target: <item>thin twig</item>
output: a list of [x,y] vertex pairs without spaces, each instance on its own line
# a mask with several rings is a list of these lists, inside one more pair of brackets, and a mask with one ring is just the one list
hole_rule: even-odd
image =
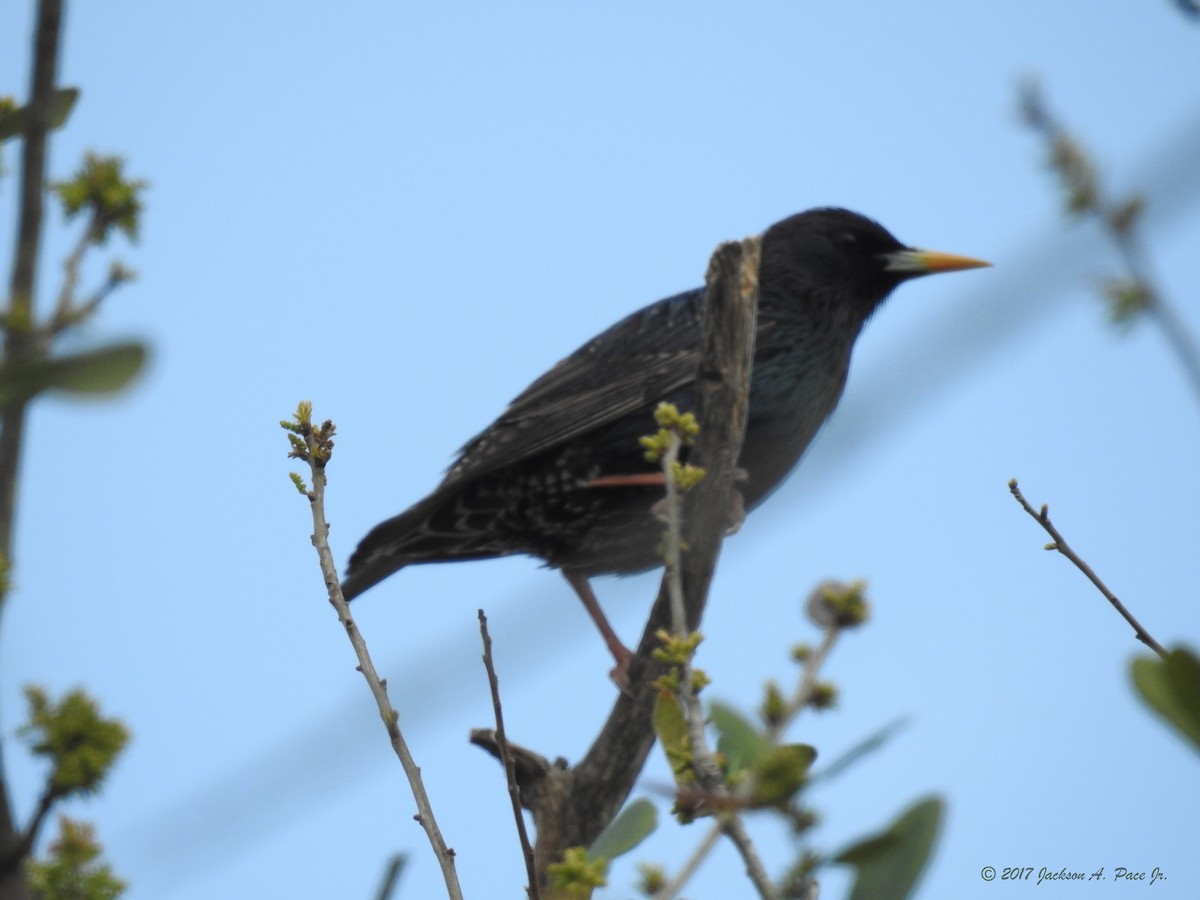
[[821,667],[833,648],[842,630],[836,623],[825,626],[820,645],[805,658],[799,682],[783,713],[769,724],[766,733],[770,741],[777,742],[802,710],[808,706],[812,699]]
[[1028,502],[1020,490],[1016,478],[1009,481],[1010,491],[1021,506],[1052,537],[1052,542],[1044,547],[1048,550],[1056,550],[1067,558],[1085,575],[1135,631],[1136,638],[1147,646],[1161,657],[1166,658],[1167,652],[1146,630],[1084,560],[1069,546],[1061,534],[1049,519],[1047,505],[1043,504],[1040,510],[1035,510]]
[[1097,214],[1114,242],[1123,261],[1128,277],[1143,293],[1146,312],[1155,319],[1189,382],[1195,397],[1200,400],[1200,350],[1185,323],[1152,276],[1147,256],[1136,222],[1132,220],[1123,225],[1116,224],[1125,221],[1117,212],[1117,206],[1101,194],[1099,202],[1101,206]]
[[404,853],[396,853],[389,859],[382,879],[375,900],[391,900],[400,876],[407,862],[408,856]]
[[527,894],[531,900],[539,900],[540,894],[537,878],[534,851],[529,841],[520,798],[520,789],[517,781],[514,762],[505,732],[497,675],[495,671],[492,654],[492,642],[487,627],[487,620],[483,609],[478,609],[478,615],[483,646],[483,660],[488,677],[496,724],[495,738],[505,772],[508,789],[520,844],[526,865],[528,881]]
[[716,822],[708,830],[692,854],[684,864],[674,878],[653,895],[653,900],[673,900],[693,876],[715,846],[724,831],[721,822]]
[[674,476],[674,470],[681,445],[681,437],[677,432],[671,431],[668,448],[661,458],[661,466],[665,476],[667,511],[667,521],[665,555],[665,576],[670,602],[672,630],[677,637],[687,637],[688,627],[683,595],[682,578],[679,565],[682,553],[682,498]]
[[734,843],[746,866],[746,872],[761,898],[765,900],[774,900],[778,895],[745,827],[743,819],[735,814],[722,817],[722,832]]
[[1029,126],[1043,136],[1049,146],[1052,165],[1062,179],[1068,191],[1067,209],[1075,215],[1085,215],[1095,219],[1113,241],[1126,271],[1126,283],[1130,289],[1116,292],[1121,296],[1130,295],[1135,299],[1129,306],[1117,304],[1115,316],[1119,320],[1128,317],[1133,309],[1144,311],[1155,319],[1189,382],[1196,400],[1200,400],[1200,349],[1184,321],[1152,277],[1139,231],[1143,202],[1138,195],[1118,202],[1106,191],[1086,150],[1050,111],[1036,82],[1028,82],[1021,87],[1019,100],[1022,116]]
[[63,262],[64,277],[53,314],[45,324],[39,328],[39,334],[45,342],[58,335],[71,326],[86,319],[93,314],[100,304],[113,290],[127,279],[117,276],[117,268],[113,269],[104,283],[89,297],[81,303],[77,301],[76,294],[83,260],[87,250],[101,230],[98,217],[94,214],[87,227],[80,236],[72,251]]
[[[717,834],[723,833],[731,839],[746,863],[747,873],[762,897],[776,897],[775,890],[745,830],[743,819],[733,814],[725,813],[714,824],[675,878],[655,896],[655,900],[668,900],[680,891],[712,848]],[[822,639],[818,647],[806,656],[797,685],[783,712],[769,723],[765,735],[773,744],[778,745],[784,732],[803,709],[809,706],[815,693],[820,669],[831,652],[840,634],[848,624],[836,619],[828,622],[817,621],[823,628]],[[749,780],[742,783],[732,795],[726,794],[734,801],[727,806],[736,808],[738,800],[749,796],[754,786]],[[820,585],[813,594],[819,598],[819,592],[827,585]]]
[[75,305],[75,294],[80,278],[80,272],[83,259],[97,232],[97,217],[93,214],[92,218],[80,236],[71,252],[64,261],[64,277],[52,318],[50,328],[60,330],[72,317]]
[[[680,434],[672,429],[666,452],[662,455],[661,464],[665,477],[667,501],[666,564],[665,580],[670,600],[672,631],[675,637],[682,640],[688,637],[688,626],[680,567],[683,549],[682,530],[682,494],[674,476],[682,441]],[[694,674],[690,652],[679,662],[680,675],[676,695],[688,727],[692,754],[692,764],[699,784],[706,790],[723,791],[720,767],[708,745],[705,734],[705,716],[693,685]]]
[[307,450],[306,461],[310,464],[312,487],[308,494],[314,527],[312,542],[317,552],[329,597],[350,640],[358,660],[358,669],[367,681],[394,750],[407,776],[418,810],[415,818],[425,831],[441,867],[450,900],[463,900],[454,864],[454,851],[447,846],[437,825],[431,804],[420,776],[420,771],[411,754],[398,724],[398,714],[387,697],[386,684],[377,674],[364,639],[350,613],[349,606],[342,593],[333,558],[327,539],[329,530],[324,511],[324,498],[326,483],[325,469],[332,447],[333,425],[328,422],[321,426],[321,435],[317,435],[311,423],[311,408],[305,415],[303,403],[296,419]]

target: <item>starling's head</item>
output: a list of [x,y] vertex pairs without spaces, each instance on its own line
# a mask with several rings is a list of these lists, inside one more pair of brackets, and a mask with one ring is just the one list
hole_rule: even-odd
[[989,263],[971,258],[907,247],[877,222],[850,211],[837,208],[819,208],[795,215],[770,227],[763,237],[761,280],[764,298],[771,295],[787,303],[788,298],[801,297],[851,310],[864,321],[900,282],[922,275],[985,266]]

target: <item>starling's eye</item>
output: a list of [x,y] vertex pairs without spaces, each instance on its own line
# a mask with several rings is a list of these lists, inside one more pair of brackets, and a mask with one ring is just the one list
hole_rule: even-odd
[[850,253],[857,253],[860,249],[860,242],[858,236],[852,232],[847,231],[838,233],[835,237],[835,243],[840,250]]

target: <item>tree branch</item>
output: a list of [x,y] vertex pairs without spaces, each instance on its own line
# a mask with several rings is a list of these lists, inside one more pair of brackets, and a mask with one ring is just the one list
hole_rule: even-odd
[[775,900],[778,894],[767,873],[764,866],[755,849],[741,817],[734,813],[723,818],[721,825],[722,831],[732,842],[741,856],[746,867],[747,874],[762,900]]
[[[9,290],[9,306],[5,313],[5,358],[10,363],[36,352],[33,336],[33,300],[42,226],[47,138],[51,123],[51,111],[57,66],[62,10],[62,0],[42,0],[38,6],[30,96],[26,111],[21,160],[20,207],[16,248]],[[19,401],[5,406],[0,412],[0,555],[10,562],[15,514],[15,497],[26,404]],[[0,589],[0,605],[7,591]]]
[[[703,304],[702,351],[697,380],[699,435],[690,459],[707,470],[704,479],[686,496],[684,542],[689,549],[680,562],[688,630],[694,630],[699,624],[728,519],[735,469],[746,425],[756,320],[760,239],[720,245],[710,261]],[[532,811],[537,831],[535,850],[539,883],[547,885],[547,865],[560,859],[565,848],[590,845],[621,808],[640,772],[655,739],[651,718],[657,693],[652,682],[666,670],[651,654],[660,644],[656,632],[670,628],[669,598],[665,578],[630,667],[631,687],[618,698],[600,734],[579,764],[568,770],[547,767],[541,791],[532,796],[523,788],[522,801]]]
[[1056,550],[1067,558],[1085,575],[1135,631],[1135,637],[1165,660],[1167,652],[1144,628],[1082,558],[1075,553],[1049,519],[1047,506],[1043,505],[1040,510],[1035,510],[1028,502],[1018,487],[1017,480],[1012,478],[1009,483],[1010,491],[1021,506],[1052,537],[1052,543],[1046,545],[1046,550]]
[[821,667],[833,648],[842,630],[841,626],[831,623],[823,626],[821,643],[805,659],[800,680],[793,694],[789,699],[782,714],[768,724],[767,735],[770,740],[777,742],[782,739],[783,734],[795,719],[812,701]]
[[[51,110],[57,67],[63,9],[62,0],[41,0],[38,5],[29,97],[22,140],[21,175],[16,249],[9,289],[9,306],[5,313],[5,359],[10,363],[37,351],[32,342],[33,299],[42,225],[47,137],[51,123]],[[11,570],[17,487],[26,408],[24,401],[16,401],[0,408],[0,562],[5,572],[0,581],[0,613],[6,602]],[[21,839],[12,818],[6,777],[0,769],[0,847],[6,851]],[[0,878],[0,897],[4,900],[26,900],[30,894],[22,866]]]
[[1071,214],[1091,216],[1112,239],[1125,271],[1124,277],[1109,282],[1106,289],[1114,320],[1124,322],[1143,312],[1156,321],[1190,384],[1194,397],[1200,401],[1200,348],[1176,308],[1153,279],[1139,228],[1145,202],[1137,195],[1118,201],[1107,192],[1087,151],[1049,109],[1036,82],[1028,82],[1021,87],[1019,102],[1022,115],[1026,123],[1043,137],[1049,147],[1051,164],[1067,188],[1067,209]]
[[13,874],[22,875],[20,864],[31,852],[46,818],[60,796],[48,784],[40,798],[36,809],[27,828],[17,836],[16,840],[10,844],[0,861],[0,878],[7,878]]

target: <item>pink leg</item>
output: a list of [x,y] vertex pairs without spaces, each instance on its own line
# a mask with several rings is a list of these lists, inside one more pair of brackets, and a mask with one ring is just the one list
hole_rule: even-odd
[[589,488],[600,487],[639,487],[644,486],[665,487],[665,474],[661,472],[651,472],[634,474],[601,476],[594,478],[582,485]]
[[629,687],[629,670],[633,655],[622,643],[609,623],[591,587],[587,577],[575,570],[562,569],[564,577],[572,587],[582,602],[586,610],[598,628],[617,665],[609,672],[612,679],[623,691]]

